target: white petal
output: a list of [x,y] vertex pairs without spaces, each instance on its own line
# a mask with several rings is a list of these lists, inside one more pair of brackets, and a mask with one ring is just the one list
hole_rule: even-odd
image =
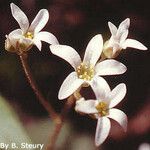
[[132,39],[129,39],[125,40],[125,41],[122,46],[124,50],[125,49],[128,47],[129,47],[141,50],[147,50],[147,46],[146,48],[143,44],[136,40]]
[[34,38],[33,41],[33,42],[37,47],[41,52],[42,45],[41,41],[38,39]]
[[120,40],[120,38],[125,31],[126,33],[126,29],[127,31],[130,25],[130,19],[128,18],[126,19],[120,23],[117,33],[117,36]]
[[119,52],[121,48],[122,49],[120,44],[118,43],[114,43],[113,46],[113,53],[111,58],[115,58],[118,54],[118,50]]
[[93,81],[91,82],[91,86],[96,96],[96,99],[99,100],[103,100],[107,99],[107,94],[108,96],[110,92],[110,88],[108,84],[105,80],[104,78],[100,77],[96,76],[98,77],[94,77]]
[[22,39],[22,30],[21,29],[17,29],[13,31],[8,35],[8,37],[11,43],[14,47],[16,47],[16,43],[21,37]]
[[127,124],[128,120],[127,122],[127,117],[125,113],[122,111],[121,110],[112,108],[112,109],[109,110],[109,116],[106,116],[118,122],[122,128],[123,128],[126,133],[127,130]]
[[150,144],[148,143],[144,143],[140,144],[140,145],[138,149],[139,150],[150,150]]
[[13,30],[9,35],[9,38],[14,38],[18,39],[22,37],[22,30],[20,29],[15,29],[17,30]]
[[97,64],[95,69],[97,74],[100,75],[112,75],[123,74],[127,69],[125,65],[115,60],[111,59],[107,60],[105,60]]
[[128,35],[129,31],[127,29],[122,35],[120,39],[120,44],[124,43],[124,42],[126,39]]
[[23,44],[23,48],[21,45],[19,48],[21,51],[25,51],[29,50],[32,46],[33,45],[33,41],[30,39],[24,37],[20,39],[19,42],[21,44]]
[[36,33],[42,30],[48,21],[49,17],[49,15],[48,10],[44,9],[41,9],[38,13],[35,18],[32,22],[29,28],[29,31]]
[[95,142],[96,146],[98,146],[104,142],[108,136],[110,129],[111,125],[110,124],[110,120],[106,117],[101,117],[103,118],[99,118],[97,124],[95,138]]
[[95,107],[96,100],[84,100],[84,98],[80,98],[82,99],[76,101],[75,110],[78,112],[89,114],[98,113],[97,109]]
[[29,27],[29,22],[27,17],[21,9],[13,3],[10,4],[12,14],[14,18],[15,18],[23,32],[25,33],[28,29]]
[[126,85],[124,83],[120,83],[122,84],[117,85],[111,92],[109,96],[110,101],[109,108],[111,108],[115,106],[125,97],[126,93]]
[[79,79],[77,76],[76,72],[73,72],[69,74],[62,84],[59,91],[58,97],[61,101],[61,99],[65,99],[66,98],[72,94],[83,84],[84,80]]
[[113,36],[115,36],[117,32],[117,28],[113,23],[109,22],[108,23],[108,24],[110,31]]
[[59,44],[59,43],[56,37],[51,33],[45,31],[41,31],[43,32],[40,32],[35,35],[36,39],[38,39],[42,41],[46,42],[50,44]]
[[101,34],[97,34],[99,35],[94,36],[90,41],[87,46],[84,57],[83,62],[84,63],[88,65],[93,65],[94,67],[99,58],[101,54],[103,46],[103,40]]
[[67,62],[71,64],[72,67],[76,70],[76,69],[81,63],[81,59],[79,55],[76,51],[76,50],[69,46],[65,45],[51,45],[50,48],[51,52],[55,55],[60,57],[67,61]]

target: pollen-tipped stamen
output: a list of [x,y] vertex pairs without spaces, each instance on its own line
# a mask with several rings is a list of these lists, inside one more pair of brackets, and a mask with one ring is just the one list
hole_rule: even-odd
[[109,114],[108,107],[107,103],[103,102],[99,102],[95,107],[98,111],[100,116],[105,116]]
[[78,78],[85,80],[86,80],[90,81],[94,76],[94,67],[91,65],[89,66],[85,64],[81,63],[80,66],[78,66],[76,71],[78,76]]
[[26,38],[33,39],[34,37],[33,33],[29,32],[28,32],[24,34],[25,39]]

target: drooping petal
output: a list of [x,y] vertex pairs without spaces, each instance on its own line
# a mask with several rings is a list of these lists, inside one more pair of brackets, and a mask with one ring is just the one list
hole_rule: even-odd
[[33,42],[37,47],[41,52],[42,45],[41,41],[39,39],[35,38],[34,37]]
[[113,108],[109,110],[109,116],[106,116],[118,122],[122,128],[123,128],[126,133],[127,130],[127,124],[128,120],[127,122],[127,117],[125,113],[122,111],[118,109]]
[[88,65],[93,65],[94,67],[99,58],[101,54],[103,46],[103,40],[101,34],[97,34],[99,35],[94,36],[90,41],[87,46],[84,57],[83,62],[84,63]]
[[117,32],[117,28],[113,23],[109,22],[108,23],[108,24],[110,31],[113,37],[114,36],[115,36]]
[[111,92],[109,96],[110,101],[109,106],[109,108],[111,108],[115,106],[125,97],[126,93],[126,85],[124,83],[120,83],[122,84],[117,85]]
[[66,98],[72,94],[83,84],[84,80],[79,79],[77,76],[76,72],[73,72],[69,74],[62,84],[59,91],[58,98],[61,100]]
[[81,63],[81,59],[79,55],[76,50],[69,46],[65,45],[51,45],[50,48],[51,52],[55,55],[60,57],[65,60],[70,64],[71,64],[72,67],[76,70],[76,69]]
[[41,31],[43,32],[40,32],[35,35],[36,39],[40,39],[38,40],[46,42],[48,43],[51,44],[59,44],[59,43],[56,37],[51,33],[45,31]]
[[48,10],[44,9],[41,9],[38,13],[35,18],[32,22],[29,28],[29,31],[36,33],[37,33],[42,30],[48,21],[49,18],[49,14]]
[[120,39],[123,33],[126,32],[126,29],[127,31],[130,25],[130,19],[128,18],[126,19],[120,23],[119,27],[118,28],[117,35],[116,36]]
[[127,69],[125,65],[115,60],[111,59],[107,60],[105,60],[101,62],[96,65],[95,70],[97,75],[112,75],[123,74]]
[[22,30],[20,29],[15,29],[17,30],[13,30],[9,35],[9,38],[13,38],[20,39],[18,38],[22,37]]
[[29,26],[29,22],[27,17],[23,11],[16,5],[13,3],[10,4],[11,10],[12,15],[18,23],[20,27],[24,33],[28,30]]
[[110,124],[110,120],[106,117],[101,117],[103,118],[99,118],[97,124],[95,138],[95,142],[96,146],[98,146],[104,142],[108,136],[108,133],[109,135],[111,125]]
[[86,100],[83,98],[79,99],[81,100],[76,101],[75,110],[78,112],[89,114],[98,113],[97,109],[95,107],[96,100]]
[[104,78],[100,77],[96,76],[98,77],[94,77],[93,81],[90,83],[93,90],[95,94],[97,100],[103,100],[107,99],[107,96],[110,92],[110,88],[108,84]]
[[147,46],[146,48],[143,44],[136,40],[132,39],[126,39],[122,46],[124,50],[125,49],[128,47],[129,47],[141,50],[147,50]]
[[8,36],[11,43],[14,47],[16,47],[16,43],[21,37],[22,39],[22,30],[21,29],[17,29],[13,31],[8,35]]

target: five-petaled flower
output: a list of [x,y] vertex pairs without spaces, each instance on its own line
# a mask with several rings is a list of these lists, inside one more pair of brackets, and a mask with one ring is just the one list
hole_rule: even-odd
[[126,66],[121,63],[117,61],[112,59],[103,61],[98,63],[97,62],[101,54],[103,47],[103,40],[101,34],[98,34],[91,39],[87,46],[84,57],[83,61],[81,61],[81,59],[78,53],[72,47],[64,45],[51,45],[50,48],[52,53],[64,59],[69,62],[74,69],[76,71],[74,71],[67,76],[60,88],[58,96],[59,99],[64,99],[66,98],[75,92],[81,85],[86,84],[91,85],[91,87],[93,87],[93,83],[97,81],[101,81],[101,85],[106,84],[104,79],[99,76],[108,75],[115,75],[124,73],[126,70]]
[[121,125],[125,132],[127,129],[127,117],[125,113],[118,109],[114,108],[113,107],[117,105],[124,97],[126,93],[126,85],[123,83],[122,83],[118,85],[111,91],[109,86],[106,82],[105,86],[101,85],[101,83],[102,82],[98,81],[94,83],[93,89],[96,96],[96,100],[91,99],[87,100],[86,100],[83,98],[77,101],[76,102],[75,110],[78,112],[79,112],[87,114],[92,115],[97,119],[98,119],[97,124],[95,138],[95,142],[96,146],[98,146],[104,142],[108,135],[111,127],[109,118],[110,118],[116,121]]
[[50,44],[58,44],[58,42],[55,36],[51,33],[44,31],[40,32],[44,27],[48,21],[49,17],[49,14],[47,10],[45,9],[41,9],[38,13],[35,18],[32,22],[30,26],[29,23],[29,21],[27,17],[21,9],[13,3],[10,4],[12,14],[18,23],[21,29],[17,29],[13,31],[8,35],[5,37],[7,38],[5,44],[5,46],[6,50],[14,52],[20,52],[29,50],[32,46],[33,44],[36,45],[39,50],[41,50],[41,41],[44,41]]
[[109,30],[110,28],[111,35],[110,39],[107,41],[106,42],[104,45],[103,54],[104,52],[105,57],[109,58],[113,58],[117,56],[122,49],[126,49],[128,47],[135,48],[141,50],[147,50],[147,49],[143,44],[136,40],[132,39],[127,39],[128,34],[129,30],[128,30],[130,23],[130,19],[128,18],[126,19],[120,23],[119,28],[118,26],[118,30],[117,27],[115,25],[110,22],[108,22]]

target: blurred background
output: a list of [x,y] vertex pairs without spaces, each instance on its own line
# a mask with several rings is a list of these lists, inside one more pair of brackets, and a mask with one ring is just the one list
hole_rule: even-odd
[[[10,33],[13,30],[19,28],[17,23],[11,14],[9,3],[13,2],[23,10],[31,22],[40,9],[44,8],[48,9],[50,16],[49,21],[43,30],[53,33],[58,39],[61,44],[69,45],[76,49],[81,54],[82,58],[88,42],[96,34],[101,33],[105,41],[110,38],[110,32],[107,24],[109,20],[117,26],[126,18],[131,18],[131,25],[129,29],[129,37],[137,40],[144,44],[149,50],[150,32],[149,28],[150,24],[149,17],[150,12],[149,7],[148,0],[144,0],[140,1],[136,0],[128,1],[130,0],[43,0],[0,0],[0,17],[1,21],[0,28],[0,80],[0,95],[5,98],[1,98],[10,105],[18,118],[17,120],[20,124],[33,143],[38,143],[48,141],[48,134],[50,130],[52,133],[52,125],[47,113],[37,100],[24,75],[19,58],[16,54],[7,52],[4,47],[5,35]],[[128,131],[125,135],[116,122],[112,121],[112,125],[111,132],[108,138],[99,149],[104,150],[137,150],[141,143],[150,143],[150,50],[146,51],[141,51],[128,48],[119,55],[117,59],[126,65],[128,69],[125,74],[117,76],[110,76],[105,78],[112,88],[123,81],[127,86],[127,94],[123,102],[117,106],[127,114],[129,120]],[[56,111],[60,112],[64,105],[65,101],[59,101],[57,97],[58,91],[65,77],[70,73],[72,68],[69,64],[57,57],[52,55],[49,49],[49,44],[43,43],[41,52],[34,46],[29,53],[28,60],[34,77],[39,87],[44,95],[49,101]],[[94,138],[96,125],[96,121],[88,117],[78,114],[72,109],[68,115],[67,122],[64,127],[56,149],[61,150],[94,150]],[[4,112],[0,112],[0,117],[4,116]],[[91,96],[90,88],[87,96]],[[2,125],[0,127],[0,131],[4,129]]]

